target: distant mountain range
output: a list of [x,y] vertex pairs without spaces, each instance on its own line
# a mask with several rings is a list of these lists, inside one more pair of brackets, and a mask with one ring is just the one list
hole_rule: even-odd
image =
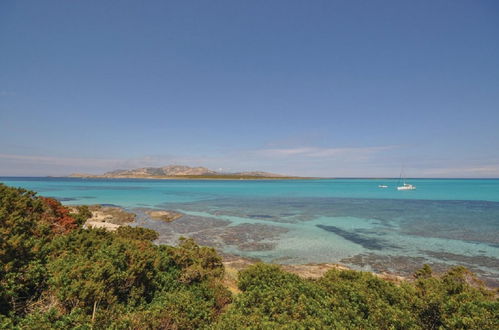
[[101,175],[83,174],[77,173],[69,175],[72,177],[103,178],[187,178],[226,179],[236,178],[243,179],[260,179],[264,178],[275,179],[286,179],[297,178],[299,177],[294,177],[259,171],[227,173],[218,172],[204,167],[193,167],[177,165],[169,165],[171,166],[157,167],[149,167],[127,170],[116,170],[105,173]]

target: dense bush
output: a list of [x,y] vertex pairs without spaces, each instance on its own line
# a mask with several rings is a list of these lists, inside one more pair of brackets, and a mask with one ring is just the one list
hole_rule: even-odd
[[83,229],[82,224],[91,215],[87,207],[78,207],[74,213],[55,200],[36,196],[33,192],[0,186],[0,328],[47,329],[105,329],[243,329],[457,329],[499,329],[499,304],[495,293],[484,288],[468,270],[457,266],[438,278],[427,265],[414,275],[414,281],[396,284],[365,272],[331,270],[318,280],[304,279],[281,270],[277,265],[257,264],[239,273],[238,287],[241,292],[234,299],[222,284],[224,269],[221,259],[213,249],[199,246],[189,239],[182,239],[177,247],[152,244],[158,237],[156,232],[143,228],[121,227],[115,232],[95,229]]
[[36,299],[44,288],[46,277],[46,268],[47,257],[50,251],[49,244],[53,238],[77,228],[85,218],[84,209],[79,209],[84,213],[71,214],[69,210],[53,199],[48,198],[36,197],[35,193],[27,190],[10,188],[0,183],[0,314],[6,314],[13,311],[18,314],[24,314],[28,300]]
[[229,291],[222,286],[223,266],[220,258],[213,249],[198,246],[191,240],[183,240],[179,247],[157,246],[151,242],[157,238],[157,232],[142,228],[121,227],[114,233],[96,229],[82,229],[81,225],[90,215],[88,208],[80,207],[75,215],[55,200],[36,196],[33,192],[0,186],[0,285],[0,328],[19,326],[23,328],[109,328],[194,328],[205,327],[214,322],[223,309],[231,300]]
[[118,227],[115,233],[120,237],[128,239],[140,240],[153,241],[157,239],[159,234],[155,231],[150,229],[137,227],[133,228],[129,226],[121,226],[123,227]]
[[263,328],[285,328],[290,329],[309,328],[322,329],[327,328],[350,329],[499,329],[499,304],[492,292],[484,289],[470,272],[461,267],[455,267],[441,277],[432,277],[431,270],[427,265],[417,273],[414,283],[395,284],[369,273],[354,271],[331,270],[318,280],[308,280],[282,271],[279,267],[265,264],[257,264],[241,272],[238,285],[241,291],[230,308],[223,316],[216,325],[218,329]]

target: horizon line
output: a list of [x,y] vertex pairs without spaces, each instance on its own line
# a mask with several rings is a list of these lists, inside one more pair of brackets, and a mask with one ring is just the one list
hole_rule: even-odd
[[[34,176],[28,175],[22,176],[18,176],[0,175],[0,178],[50,178],[79,179],[93,179],[100,180],[98,179],[111,180],[163,180],[160,178],[124,178],[102,177],[82,177],[60,176],[47,175],[41,176]],[[365,177],[361,176],[357,177],[341,176],[334,177],[312,176],[292,176],[297,179],[279,178],[278,176],[274,179],[281,180],[318,179],[331,179],[329,180],[338,179],[399,179],[399,177],[373,177],[367,176]],[[498,180],[499,177],[406,177],[405,179],[452,179],[475,180],[481,179],[494,180]],[[167,178],[175,178],[175,176],[170,176]],[[268,178],[264,178],[260,180],[269,180]],[[179,175],[179,180],[183,179]],[[254,177],[258,180],[258,175]],[[213,180],[217,180],[215,177]]]

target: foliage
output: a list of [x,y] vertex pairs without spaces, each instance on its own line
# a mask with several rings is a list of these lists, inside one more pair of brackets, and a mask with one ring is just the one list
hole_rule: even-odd
[[124,226],[120,226],[116,231],[116,235],[122,238],[129,239],[138,240],[153,241],[158,239],[158,234],[156,231],[146,228],[136,227]]
[[78,227],[78,221],[70,214],[70,210],[62,205],[57,200],[53,198],[39,197],[45,205],[45,211],[42,215],[42,221],[44,221],[50,225],[52,231],[57,234],[61,234],[70,232]]
[[222,277],[224,272],[222,260],[213,248],[203,247],[199,246],[191,239],[180,238],[180,243],[178,247],[170,250],[172,257],[175,261],[183,270],[180,280],[185,283],[199,282],[211,277]]
[[79,226],[83,225],[86,221],[87,219],[91,218],[92,214],[88,206],[84,205],[80,205],[82,206],[77,206],[75,207],[77,212],[75,213],[71,213],[71,215],[76,221]]
[[499,304],[497,298],[495,299],[491,291],[485,290],[479,281],[475,278],[473,274],[463,267],[455,267],[450,270],[440,278],[430,277],[418,277],[415,284],[417,298],[414,307],[415,314],[418,314],[422,327],[430,329],[444,328],[453,329],[495,329],[499,328]]
[[198,246],[191,240],[183,240],[179,247],[159,246],[152,243],[158,237],[156,232],[143,228],[121,227],[114,233],[100,229],[82,229],[81,226],[90,215],[87,207],[78,207],[74,213],[54,199],[38,197],[32,192],[0,185],[0,227],[1,293],[0,324],[2,328],[19,327],[30,329],[49,328],[156,328],[160,327],[191,328],[205,327],[212,323],[231,300],[230,294],[221,283],[223,268],[220,258],[213,249]]
[[238,285],[242,293],[237,296],[234,303],[215,326],[219,329],[238,329],[242,328],[261,329],[283,328],[288,329],[314,328],[371,329],[497,329],[499,325],[499,303],[490,291],[485,290],[468,271],[461,267],[454,268],[440,277],[434,277],[428,266],[417,272],[417,280],[413,283],[395,284],[369,273],[354,271],[331,270],[318,280],[304,279],[292,274],[286,273],[276,266],[257,264],[241,272]]
[[[46,276],[45,264],[49,249],[48,243],[56,236],[66,233],[78,227],[78,221],[71,215],[69,210],[54,199],[39,197],[33,192],[22,189],[10,188],[0,183],[0,314],[13,310],[18,313],[24,313],[27,301],[36,298],[44,287]],[[76,213],[77,217],[84,218],[84,214]]]
[[218,325],[219,329],[234,329],[242,327],[257,328],[277,328],[286,326],[290,328],[322,328],[332,325],[332,319],[327,310],[326,293],[311,281],[304,280],[293,274],[284,272],[277,266],[262,264],[258,264],[240,273],[238,285],[242,293],[237,298],[233,306],[223,317]]

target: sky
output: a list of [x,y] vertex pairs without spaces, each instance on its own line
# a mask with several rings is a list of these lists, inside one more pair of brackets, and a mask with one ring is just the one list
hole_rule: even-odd
[[109,170],[176,164],[207,167],[222,171],[261,170],[293,175],[339,177],[398,177],[402,165],[408,177],[499,177],[499,2],[493,1],[436,0],[406,1],[295,1],[291,0],[163,1],[17,1],[0,1],[0,176],[22,176],[67,175],[74,172],[101,173]]

